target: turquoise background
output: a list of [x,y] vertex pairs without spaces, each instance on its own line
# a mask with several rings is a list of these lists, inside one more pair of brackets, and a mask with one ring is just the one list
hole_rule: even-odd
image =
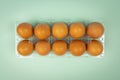
[[[120,43],[120,35],[119,37],[120,31],[120,0],[58,0],[60,1],[54,0],[49,1],[43,0],[44,1],[38,0],[7,0],[0,0],[0,80],[34,80],[32,79],[39,80],[120,80],[120,51],[119,47]],[[24,58],[17,58],[15,54],[15,27],[16,21],[23,21],[38,22],[41,20],[48,20],[52,19],[57,21],[65,19],[69,19],[73,21],[79,20],[80,21],[87,22],[98,21],[104,24],[105,28],[105,55],[103,58],[81,57],[70,57],[72,58],[66,57],[42,57]]]

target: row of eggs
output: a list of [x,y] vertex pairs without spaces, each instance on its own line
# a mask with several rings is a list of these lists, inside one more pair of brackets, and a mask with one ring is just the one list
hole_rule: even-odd
[[52,28],[52,30],[48,24],[40,24],[36,25],[34,29],[33,28],[31,24],[27,23],[22,23],[18,25],[17,30],[18,35],[22,37],[23,38],[27,39],[33,36],[33,33],[38,39],[43,40],[47,39],[49,36],[50,38],[51,32],[52,34],[55,38],[60,39],[65,38],[68,34],[73,38],[77,38],[75,39],[83,37],[86,33],[88,37],[93,38],[98,38],[102,36],[104,32],[104,28],[102,24],[98,22],[93,22],[89,24],[88,24],[87,28],[85,27],[83,23],[78,23],[80,22],[72,23],[69,27],[67,24],[60,22],[53,24]]
[[51,46],[49,42],[45,40],[42,40],[38,41],[34,46],[33,42],[32,42],[28,40],[23,40],[21,41],[20,41],[17,47],[17,51],[18,51],[20,55],[25,56],[27,56],[32,54],[34,49],[35,49],[36,52],[41,55],[44,56],[48,54],[49,54],[49,53],[51,50],[52,48],[52,50],[56,55],[61,56],[65,54],[67,50],[69,50],[71,54],[75,56],[79,56],[83,55],[85,51],[89,52],[87,53],[93,56],[97,56],[101,54],[103,50],[103,46],[102,43],[96,40],[93,40],[86,44],[85,45],[84,41],[80,40],[72,40],[69,45],[64,41],[62,40],[56,40]]

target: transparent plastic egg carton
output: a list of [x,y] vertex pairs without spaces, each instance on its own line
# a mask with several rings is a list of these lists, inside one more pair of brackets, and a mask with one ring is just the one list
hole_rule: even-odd
[[[33,28],[38,24],[43,23],[50,25],[50,28],[52,28],[52,25],[57,22],[62,22],[68,25],[68,30],[70,25],[70,24],[76,22],[81,22],[79,21],[73,21],[66,19],[68,20],[58,20],[60,21],[52,20],[44,20],[46,21],[42,20],[35,24],[35,23],[24,21],[17,21],[15,25],[15,52],[17,57],[21,58],[25,58],[38,57],[39,56],[40,57],[44,57],[38,54],[37,53],[34,49],[33,52],[31,55],[25,56],[20,55],[17,50],[17,46],[20,41],[24,40],[26,39],[21,38],[17,33],[16,31],[17,27],[20,23],[22,23],[26,22],[32,24]],[[70,42],[73,40],[81,40],[85,42],[85,44],[86,44],[92,40],[97,40],[101,42],[103,46],[103,51],[100,55],[96,56],[92,56],[87,53],[87,51],[85,51],[83,55],[79,56],[76,57],[84,57],[82,56],[87,57],[95,57],[100,58],[104,56],[104,45],[105,35],[103,34],[100,38],[94,39],[90,38],[86,35],[81,38],[75,39],[76,38],[71,38],[70,35],[69,35],[62,39],[58,39],[56,38],[51,34],[49,38],[47,40],[49,43],[50,41],[51,47],[53,43],[57,40],[64,40],[68,45],[69,47]],[[34,46],[36,42],[41,40],[37,39],[34,35],[30,38],[26,40],[28,40],[32,41],[34,44]],[[77,56],[72,55],[68,49],[67,52],[63,55],[61,57],[63,56],[66,57],[75,57]],[[52,50],[52,48],[50,52],[48,55],[44,55],[47,56],[53,57],[51,56],[56,57],[54,56],[58,57],[60,56],[58,56],[55,54],[54,53]]]

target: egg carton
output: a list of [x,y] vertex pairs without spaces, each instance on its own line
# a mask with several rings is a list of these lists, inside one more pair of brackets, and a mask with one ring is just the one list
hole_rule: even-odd
[[[17,50],[17,46],[20,41],[24,40],[26,39],[21,38],[17,33],[16,31],[17,27],[20,23],[27,22],[25,21],[17,21],[15,25],[15,52],[17,57],[22,58],[31,58],[37,56],[42,56],[38,54],[36,54],[38,53],[34,50],[32,54],[28,56],[23,56],[19,54]],[[96,55],[95,58],[100,58],[104,56],[104,45],[105,35],[104,34],[99,38],[93,40],[97,40],[101,42],[103,46],[103,50],[101,54],[97,56]],[[90,42],[90,41],[94,39],[90,38],[86,35],[81,38],[78,38],[77,40],[81,40],[85,42],[86,44]],[[76,40],[75,38],[70,37],[70,35],[68,35],[68,36],[62,39],[63,40],[68,44],[69,47],[70,42],[74,40]],[[48,43],[49,41],[51,45],[57,40],[62,40],[60,39],[55,38],[52,34],[51,34],[49,38],[47,39]],[[46,21],[48,22],[40,21],[40,23],[45,23],[50,25],[50,28],[52,28],[52,25],[56,22],[58,22],[54,20],[51,21],[51,20]],[[33,35],[31,38],[27,39],[28,40],[32,41],[35,45],[37,41],[38,41],[40,40]],[[69,57],[75,57],[77,56],[73,56],[68,49],[67,52],[62,56]],[[58,21],[59,22],[63,22],[67,24],[69,29],[70,24],[74,22],[70,21],[71,20],[65,20],[63,21]],[[86,57],[94,57],[94,56],[89,55],[86,50],[85,53],[79,57],[83,56]],[[58,55],[54,54],[55,53],[51,50],[49,54],[45,56],[53,56],[54,57]],[[28,23],[30,23],[29,21]]]

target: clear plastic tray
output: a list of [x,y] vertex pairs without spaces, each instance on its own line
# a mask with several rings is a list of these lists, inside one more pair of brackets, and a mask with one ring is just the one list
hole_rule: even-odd
[[[38,54],[36,54],[38,53],[34,50],[32,54],[28,56],[23,56],[18,53],[17,48],[18,43],[22,40],[25,40],[19,36],[16,31],[17,27],[20,23],[26,22],[27,21],[17,21],[15,25],[15,52],[17,57],[22,58],[29,58],[37,56],[42,56]],[[53,20],[49,20],[45,21],[39,21],[39,23],[35,23],[37,24],[29,22],[27,23],[31,23],[33,26],[34,28],[35,26],[36,25],[40,23],[44,23],[49,24],[52,29],[52,25],[56,22],[63,22],[67,24],[69,29],[69,25],[74,22],[81,22],[79,21],[62,20],[60,21]],[[83,57],[81,56],[90,57],[95,57],[99,58],[104,56],[104,45],[105,35],[104,34],[99,38],[93,40],[97,40],[101,42],[103,46],[103,51],[100,55],[96,56],[92,56],[87,53],[87,51],[84,51],[86,52],[82,55],[77,57]],[[78,40],[82,40],[86,43],[87,43],[93,39],[91,38],[90,38],[86,35],[81,38],[78,38]],[[68,46],[72,40],[76,40],[73,38],[72,39],[69,35],[65,38],[61,40],[65,40],[63,41],[67,42]],[[53,42],[57,40],[60,40],[55,38],[52,36],[52,33],[51,35],[47,40],[49,43],[50,41],[51,46]],[[32,37],[27,40],[29,40],[33,42],[34,44],[39,40],[33,35]],[[67,50],[66,54],[62,55],[64,56],[68,56],[66,57],[74,56],[69,52],[71,51]],[[56,56],[58,55],[54,54],[55,53],[51,50],[49,54],[45,56]]]

